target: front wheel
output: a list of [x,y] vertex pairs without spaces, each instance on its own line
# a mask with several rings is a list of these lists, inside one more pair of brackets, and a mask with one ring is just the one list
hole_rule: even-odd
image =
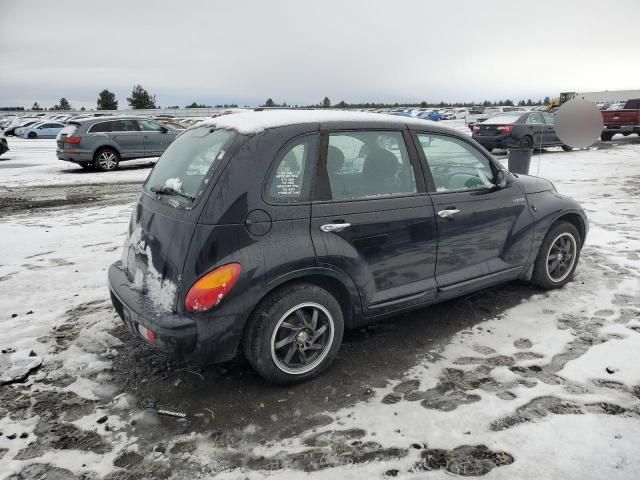
[[562,149],[566,152],[569,152],[573,150],[573,147],[566,145],[562,145]]
[[291,384],[301,382],[317,376],[331,364],[338,352],[344,332],[344,322],[341,306],[331,294],[322,288],[309,284],[296,284],[276,291],[263,300],[251,316],[244,335],[244,352],[245,356],[254,369],[267,381],[278,384]]
[[575,226],[568,222],[560,221],[554,225],[545,236],[534,265],[532,283],[546,290],[560,288],[570,281],[576,268],[579,259],[581,240],[578,232]]
[[27,136],[29,139],[33,139],[37,138],[37,134],[34,132],[29,132],[27,135]]

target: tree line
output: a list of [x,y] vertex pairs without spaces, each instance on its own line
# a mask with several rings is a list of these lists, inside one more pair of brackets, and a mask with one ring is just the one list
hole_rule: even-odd
[[[548,96],[541,100],[523,99],[515,102],[511,99],[493,101],[485,100],[479,103],[475,102],[429,102],[425,101],[410,103],[394,103],[372,102],[348,103],[343,100],[334,105],[326,95],[319,104],[305,105],[290,105],[285,102],[277,103],[270,97],[260,106],[268,108],[311,108],[370,109],[393,108],[442,108],[484,106],[496,106],[500,105],[513,106],[538,106],[550,104],[551,100]],[[156,97],[139,84],[133,87],[131,94],[126,100],[131,109],[156,109],[161,107],[156,105]],[[96,110],[118,110],[118,103],[115,94],[107,89],[99,92],[96,104]],[[184,106],[184,108],[237,108],[239,104],[217,104],[213,106],[195,102]],[[74,110],[69,101],[63,97],[57,104],[49,108],[49,110],[62,111]],[[30,110],[34,111],[47,110],[46,106],[42,107],[35,101]],[[14,108],[8,107],[0,107],[0,110],[24,110],[23,107]],[[171,109],[179,109],[180,107],[176,105],[167,107]],[[81,111],[86,110],[82,106]]]
[[534,100],[530,99],[522,99],[516,102],[510,99],[498,100],[495,101],[485,100],[481,102],[428,102],[424,101],[411,103],[393,103],[373,102],[349,103],[341,101],[334,105],[328,97],[324,97],[322,101],[317,104],[305,105],[289,105],[285,102],[278,104],[270,97],[260,106],[268,108],[285,108],[289,107],[300,108],[333,108],[348,109],[352,108],[359,109],[403,108],[451,108],[455,107],[490,106],[538,106],[547,105],[552,101],[548,96],[543,99]]

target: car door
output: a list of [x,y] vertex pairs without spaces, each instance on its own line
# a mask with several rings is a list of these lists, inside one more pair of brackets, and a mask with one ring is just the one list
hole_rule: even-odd
[[409,155],[412,144],[407,145],[408,134],[401,131],[352,130],[322,132],[321,152],[314,182],[311,218],[311,236],[320,265],[337,269],[347,274],[358,287],[365,316],[373,317],[391,312],[410,305],[430,302],[435,296],[436,227],[433,207],[425,189],[424,180],[416,154]]
[[427,183],[436,214],[438,248],[435,277],[440,290],[439,295],[446,297],[455,296],[483,285],[517,277],[521,272],[531,247],[532,235],[528,228],[532,220],[524,194],[517,184],[509,182],[504,188],[497,188],[494,179],[500,167],[470,142],[462,138],[418,131],[415,135],[416,144],[426,166]]
[[57,135],[56,124],[46,123],[37,128],[39,129],[38,136],[45,138],[50,138],[55,137],[55,133]]
[[167,128],[155,122],[148,120],[138,120],[142,136],[144,146],[145,156],[149,157],[156,156],[160,156],[171,142],[166,140],[172,139],[175,137],[170,136]]
[[107,134],[109,138],[118,149],[122,158],[140,158],[144,156],[144,147],[141,133],[139,129],[138,121],[134,119],[121,119],[108,122],[108,128],[110,129]]
[[545,112],[542,114],[544,121],[545,125],[544,138],[545,145],[554,145],[561,144],[561,142],[555,131],[555,118],[554,114]]
[[545,144],[546,130],[547,127],[544,122],[542,114],[538,112],[534,112],[529,114],[525,122],[527,129],[527,134],[532,137],[534,146],[542,146]]

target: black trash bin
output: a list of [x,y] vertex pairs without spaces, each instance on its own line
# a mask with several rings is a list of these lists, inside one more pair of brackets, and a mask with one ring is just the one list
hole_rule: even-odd
[[508,170],[513,173],[516,173],[528,175],[529,173],[533,148],[513,148],[509,149],[508,156]]

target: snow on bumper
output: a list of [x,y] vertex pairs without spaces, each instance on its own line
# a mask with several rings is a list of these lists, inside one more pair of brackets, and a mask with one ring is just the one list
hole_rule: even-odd
[[190,318],[170,312],[160,312],[150,304],[149,299],[129,281],[124,271],[116,263],[110,267],[108,275],[112,303],[118,314],[132,334],[142,338],[160,350],[182,354],[191,352],[196,348],[197,334],[197,327],[195,322]]

